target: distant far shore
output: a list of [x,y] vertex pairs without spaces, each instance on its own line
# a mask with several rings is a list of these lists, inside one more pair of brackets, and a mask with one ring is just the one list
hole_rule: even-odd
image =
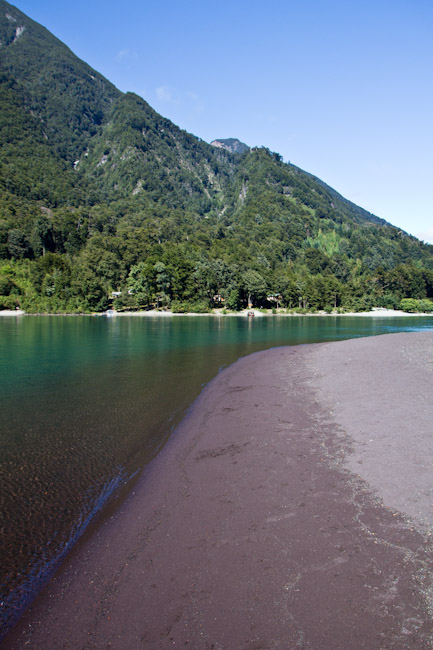
[[[275,311],[268,309],[261,310],[253,308],[234,312],[219,310],[214,310],[208,313],[174,313],[170,311],[163,311],[153,310],[138,312],[124,311],[126,312],[114,312],[112,316],[195,316],[242,317],[247,317],[250,315],[255,317],[278,316],[286,316],[290,317],[309,316],[315,317],[319,316],[358,316],[385,317],[408,316],[428,316],[432,314],[422,312],[416,313],[411,313],[400,310],[395,310],[383,308],[374,308],[370,311],[360,312],[326,312],[322,311],[314,312],[289,312],[285,309],[279,309]],[[99,315],[107,315],[105,312]]]
[[215,309],[209,312],[199,313],[186,312],[184,313],[178,313],[167,310],[125,311],[121,311],[109,310],[104,312],[84,313],[56,313],[42,312],[34,313],[21,310],[0,310],[0,317],[5,316],[21,316],[25,315],[30,316],[96,316],[115,317],[119,316],[138,317],[192,317],[214,316],[221,317],[241,317],[286,316],[290,317],[309,316],[315,317],[326,316],[384,317],[431,316],[431,313],[421,312],[407,312],[403,311],[377,307],[370,311],[356,312],[340,312],[336,311],[330,312],[321,311],[315,312],[289,311],[282,309],[273,310],[271,309],[246,309],[239,311],[225,311],[221,309]]

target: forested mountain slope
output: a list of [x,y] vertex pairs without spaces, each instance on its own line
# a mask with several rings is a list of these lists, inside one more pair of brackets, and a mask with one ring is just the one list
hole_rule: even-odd
[[62,43],[47,30],[30,19],[12,5],[2,1],[0,5],[0,32],[2,69],[11,77],[16,80],[18,91],[24,100],[28,111],[39,119],[48,142],[57,153],[73,162],[87,147],[89,138],[96,133],[114,99],[118,98],[121,94],[110,82],[79,59]]
[[114,305],[118,308],[147,308],[151,306],[206,310],[218,303],[235,310],[251,300],[255,305],[323,309],[338,307],[361,309],[375,305],[394,306],[404,297],[433,297],[433,249],[341,197],[323,182],[263,148],[250,148],[234,138],[215,141],[215,147],[188,133],[154,111],[146,101],[131,93],[124,94],[80,59],[50,33],[4,0],[0,0],[0,308],[19,306],[29,311],[90,311],[106,309],[113,291],[121,292]]
[[150,201],[161,202],[173,208],[192,209],[201,214],[211,211],[219,196],[226,188],[234,169],[233,157],[227,151],[219,151],[192,135],[180,129],[154,111],[143,99],[132,93],[127,93],[114,102],[98,135],[89,141],[88,150],[76,165],[89,181],[99,188],[105,200],[145,196]]

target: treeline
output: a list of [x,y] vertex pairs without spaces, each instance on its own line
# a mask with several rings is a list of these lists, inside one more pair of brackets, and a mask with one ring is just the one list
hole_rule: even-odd
[[[375,231],[357,226],[345,238],[337,229],[310,231],[310,236],[301,238],[295,214],[287,223],[264,219],[251,221],[246,213],[237,223],[223,228],[217,218],[204,219],[195,214],[173,211],[164,207],[128,213],[124,204],[87,208],[59,209],[42,213],[28,212],[22,229],[1,230],[0,293],[0,308],[20,307],[31,312],[86,312],[101,311],[112,305],[117,309],[171,308],[177,311],[209,309],[216,306],[239,309],[248,305],[320,310],[344,309],[363,310],[376,306],[397,308],[403,298],[433,298],[433,271],[409,252],[407,261],[392,265],[394,257],[406,257],[401,252],[401,240],[397,238],[394,252],[391,243],[381,261],[389,264],[371,268],[372,246],[386,246]],[[280,227],[294,232],[281,240],[278,233]]]
[[427,298],[433,299],[433,272],[419,269],[410,264],[400,265],[393,270],[363,273],[355,264],[349,277],[343,280],[332,274],[308,274],[302,265],[289,265],[285,268],[260,273],[240,265],[230,265],[220,259],[210,260],[206,257],[191,259],[187,248],[174,247],[160,256],[152,256],[132,266],[123,281],[114,284],[113,277],[122,275],[122,263],[112,252],[91,259],[88,254],[77,260],[71,260],[66,256],[48,252],[37,260],[18,260],[2,261],[0,268],[0,309],[21,308],[29,312],[70,313],[90,313],[104,310],[112,306],[119,310],[138,310],[154,308],[205,312],[216,306],[236,311],[247,306],[294,308],[298,311],[368,310],[375,306],[390,308],[401,308],[407,311],[431,311]]

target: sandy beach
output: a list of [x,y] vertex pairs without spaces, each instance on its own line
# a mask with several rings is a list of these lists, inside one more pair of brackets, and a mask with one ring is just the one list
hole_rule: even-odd
[[[371,311],[357,312],[333,312],[331,315],[325,312],[309,313],[306,314],[294,312],[289,312],[285,309],[278,309],[274,314],[271,309],[266,310],[262,310],[254,308],[245,309],[238,311],[232,312],[219,309],[214,309],[209,313],[174,313],[170,311],[151,310],[145,311],[125,311],[113,312],[112,315],[126,317],[156,317],[160,316],[165,317],[195,317],[214,316],[226,318],[227,317],[240,317],[244,318],[252,315],[255,317],[272,317],[276,316],[291,317],[307,316],[312,317],[332,316],[337,317],[347,316],[362,317],[366,316],[371,317],[390,318],[404,316],[402,317],[427,316],[431,314],[418,312],[415,314],[398,310],[375,307]],[[103,311],[100,315],[107,315]]]
[[[309,313],[305,314],[301,313],[288,313],[286,309],[278,309],[274,314],[271,309],[263,310],[253,308],[232,312],[225,312],[221,309],[214,309],[208,313],[175,313],[169,310],[155,310],[155,309],[139,311],[118,311],[100,312],[92,314],[93,316],[138,317],[150,318],[161,317],[204,317],[208,316],[227,317],[240,317],[244,318],[253,315],[256,317],[261,317],[265,316],[272,317],[276,315],[292,317],[303,316],[319,317],[332,315],[336,317],[347,316],[363,317],[367,316],[372,317],[385,317],[389,318],[398,317],[429,316],[432,314],[419,312],[415,314],[398,310],[375,307],[371,311],[363,312],[333,312],[331,315],[325,312]],[[31,316],[77,316],[85,314],[70,313],[27,313],[22,310],[0,310],[0,317],[20,316],[24,315]]]
[[433,548],[430,537],[433,523],[433,407],[431,397],[433,362],[433,332],[395,334],[330,343],[280,348],[247,356],[223,371],[205,388],[163,450],[145,471],[119,510],[104,522],[93,536],[81,544],[1,646],[5,650],[140,650],[153,650],[186,647],[196,650],[393,650],[433,648]]

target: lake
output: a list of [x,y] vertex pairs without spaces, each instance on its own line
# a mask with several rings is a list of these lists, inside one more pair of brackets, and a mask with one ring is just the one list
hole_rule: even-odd
[[128,489],[132,479],[157,453],[203,386],[223,368],[245,354],[279,345],[294,345],[394,332],[429,329],[433,328],[433,317],[373,317],[315,316],[219,317],[163,317],[45,316],[0,317],[0,382],[2,401],[0,412],[0,558],[0,624],[5,631],[29,604],[95,516],[103,507]]

